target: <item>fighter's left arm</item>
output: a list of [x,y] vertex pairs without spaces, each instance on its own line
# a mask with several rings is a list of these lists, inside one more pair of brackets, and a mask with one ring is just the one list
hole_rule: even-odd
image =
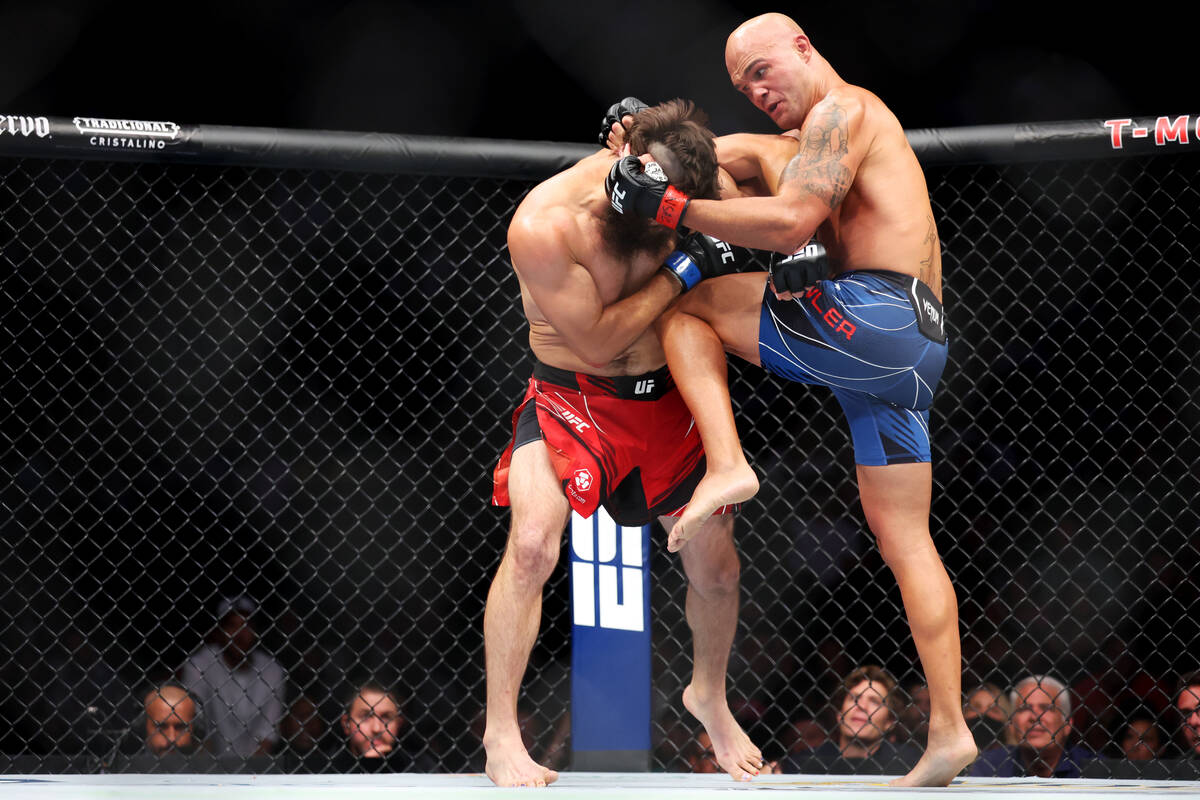
[[[812,109],[790,147],[798,148],[779,174],[771,196],[744,196],[723,200],[692,199],[662,179],[646,174],[638,158],[631,156],[616,160],[605,186],[615,208],[622,213],[636,213],[673,228],[681,224],[735,245],[790,254],[808,242],[821,224],[840,207],[873,143],[874,135],[865,121],[866,111],[861,91],[850,87],[834,91]],[[789,135],[770,138],[777,142],[793,139]],[[766,157],[759,163],[771,163]]]
[[745,197],[719,201],[691,199],[681,224],[741,246],[792,253],[809,241],[817,229],[840,205],[853,183],[857,170],[869,148],[869,134],[862,129],[863,107],[856,97],[833,94],[813,108],[799,132],[799,149],[779,174],[775,194],[768,197]]

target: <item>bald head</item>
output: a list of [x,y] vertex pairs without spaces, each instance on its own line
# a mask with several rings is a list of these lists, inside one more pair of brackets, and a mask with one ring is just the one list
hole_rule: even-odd
[[780,13],[772,12],[753,17],[739,25],[728,37],[725,54],[728,68],[732,60],[736,61],[736,54],[748,48],[752,49],[786,47],[798,36],[803,36],[804,32],[792,18]]
[[768,13],[751,18],[737,27],[728,37],[725,54],[726,66],[733,86],[784,130],[800,127],[810,109],[834,86],[841,82],[830,66],[815,50],[806,34],[793,19],[781,13]]
[[160,755],[171,750],[189,751],[194,745],[193,728],[197,712],[195,702],[183,688],[169,684],[149,691],[144,698],[147,749]]
[[804,32],[790,16],[775,12],[771,12],[752,17],[739,25],[730,35],[731,40],[736,37],[760,34],[788,37]]

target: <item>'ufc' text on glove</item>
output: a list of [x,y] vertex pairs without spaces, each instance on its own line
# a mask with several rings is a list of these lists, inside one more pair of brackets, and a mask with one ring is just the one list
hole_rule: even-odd
[[792,255],[782,256],[777,253],[772,255],[769,270],[769,277],[772,285],[777,293],[790,292],[799,292],[820,281],[829,277],[829,265],[826,250],[823,245],[814,241]]
[[605,182],[605,189],[615,210],[623,214],[633,213],[653,220],[672,229],[678,228],[691,198],[671,185],[659,167],[656,175],[648,168],[644,169],[638,157],[632,155],[616,160]]
[[737,272],[742,260],[739,251],[723,241],[694,231],[682,240],[679,248],[668,256],[663,267],[681,282],[683,292],[691,289],[702,280],[727,274]]

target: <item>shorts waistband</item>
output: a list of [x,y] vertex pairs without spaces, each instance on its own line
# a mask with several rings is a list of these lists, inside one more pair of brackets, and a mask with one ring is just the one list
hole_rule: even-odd
[[890,283],[900,289],[907,290],[913,281],[915,276],[895,271],[879,269],[858,269],[841,273],[835,277],[835,280],[842,278],[848,278],[858,275],[874,275],[879,277]]
[[618,376],[597,376],[560,369],[537,361],[534,367],[533,376],[535,380],[584,394],[603,395],[624,399],[649,401],[658,400],[675,387],[667,366],[638,375]]

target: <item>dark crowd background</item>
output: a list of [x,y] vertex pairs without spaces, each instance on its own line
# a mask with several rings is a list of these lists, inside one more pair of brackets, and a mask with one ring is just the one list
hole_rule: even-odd
[[1102,12],[1097,4],[993,0],[772,4],[710,0],[584,3],[536,0],[409,2],[307,0],[188,5],[97,0],[26,0],[0,3],[0,113],[72,117],[78,115],[216,124],[586,142],[592,119],[610,103],[630,93],[652,103],[680,95],[694,100],[710,114],[715,132],[770,131],[770,122],[730,88],[723,64],[724,38],[743,18],[766,11],[791,13],[845,79],[869,87],[890,104],[906,128],[1194,113],[1198,64],[1184,2]]

